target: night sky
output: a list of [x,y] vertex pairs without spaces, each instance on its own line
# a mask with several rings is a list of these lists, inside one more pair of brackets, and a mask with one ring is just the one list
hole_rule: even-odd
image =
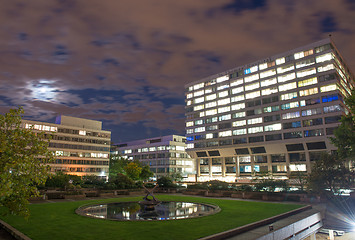
[[28,1],[0,0],[0,113],[4,113],[17,106],[24,106],[26,119],[54,122],[55,116],[60,114],[103,121],[103,129],[112,131],[112,139],[114,143],[173,134],[184,134],[184,84],[242,65],[326,38],[331,33],[332,37],[351,69],[355,72],[355,0],[174,0],[34,0]]

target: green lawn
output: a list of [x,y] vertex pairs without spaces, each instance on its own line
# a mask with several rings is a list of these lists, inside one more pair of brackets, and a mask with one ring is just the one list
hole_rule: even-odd
[[119,198],[100,200],[90,200],[70,202],[35,204],[30,205],[31,212],[31,216],[28,221],[20,217],[10,216],[0,216],[5,221],[34,240],[46,239],[56,240],[71,239],[69,240],[90,239],[146,239],[195,239],[217,233],[253,222],[266,218],[301,207],[303,205],[270,203],[258,202],[248,202],[233,200],[201,198],[197,197],[164,195],[158,195],[158,199],[166,201],[168,200],[194,202],[208,203],[218,205],[222,210],[217,214],[199,218],[164,221],[130,222],[123,222],[89,218],[81,216],[75,214],[75,209],[84,204],[126,201],[139,201],[143,197],[135,197]]

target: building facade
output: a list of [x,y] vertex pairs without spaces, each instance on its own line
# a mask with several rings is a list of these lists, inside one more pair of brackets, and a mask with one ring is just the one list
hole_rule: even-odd
[[175,135],[170,135],[166,136],[139,140],[121,143],[117,145],[119,154],[126,157],[130,160],[139,160],[144,165],[148,165],[154,174],[154,178],[156,179],[163,176],[179,173],[183,176],[183,181],[191,182],[195,182],[195,160],[190,157],[186,152],[186,137]]
[[59,171],[68,174],[81,176],[88,175],[95,175],[108,180],[109,158],[111,138],[111,132],[109,131],[102,130],[102,122],[86,119],[64,116],[60,116],[56,118],[55,123],[50,123],[26,120],[22,120],[22,128],[31,129],[34,131],[44,131],[49,138],[50,136],[49,148],[55,155],[56,161],[50,164],[52,174]]
[[187,151],[192,157],[197,159],[197,181],[219,180],[231,182],[248,183],[257,176],[270,175],[276,179],[288,179],[293,173],[310,172],[312,162],[324,151],[337,150],[331,143],[329,138],[337,126],[342,115],[347,113],[348,109],[343,100],[349,95],[354,86],[354,77],[331,39],[326,39],[246,65],[242,66],[196,81],[186,85],[186,123]]

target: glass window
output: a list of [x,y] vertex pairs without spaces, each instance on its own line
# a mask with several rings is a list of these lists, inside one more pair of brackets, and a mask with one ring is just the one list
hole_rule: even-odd
[[308,66],[315,64],[315,59],[313,58],[308,58],[310,59],[305,59],[307,60],[301,61],[296,63],[296,69]]
[[321,118],[317,118],[315,119],[303,120],[303,126],[306,127],[318,125],[322,125],[323,123],[323,119]]
[[303,110],[302,112],[302,116],[309,116],[313,115],[322,114],[322,109],[320,108],[313,108],[315,109],[311,109]]
[[327,54],[320,55],[316,57],[316,62],[319,63],[331,60],[333,59],[332,53],[325,53]]
[[282,119],[289,119],[296,118],[300,117],[300,113],[297,111],[298,112],[293,112],[282,114]]
[[288,65],[280,67],[277,68],[277,73],[279,74],[290,71],[294,70],[294,66],[295,65],[292,64]]
[[230,98],[224,98],[226,99],[221,99],[217,101],[218,105],[219,106],[227,104],[231,103],[230,102]]
[[212,95],[207,95],[206,97],[206,101],[208,101],[213,100],[217,98],[217,95],[215,94],[210,94]]
[[210,109],[212,110],[207,110],[205,113],[206,116],[213,115],[217,114],[217,109]]
[[213,101],[205,104],[205,108],[217,107],[215,106],[217,106],[217,102],[215,101]]
[[237,121],[233,122],[232,126],[235,127],[243,126],[246,125],[246,120],[239,120],[241,121]]
[[238,96],[231,97],[231,102],[235,102],[242,101],[245,99],[244,94],[240,94],[242,95],[236,95]]
[[204,95],[204,90],[202,90],[194,92],[194,97],[195,97],[199,96]]
[[334,65],[331,63],[332,64],[328,64],[323,66],[318,67],[317,70],[319,72],[323,72],[328,71],[334,69]]
[[272,85],[277,83],[277,82],[276,78],[270,78],[272,79],[268,79],[260,82],[261,87],[264,87]]
[[297,92],[291,92],[293,93],[288,93],[281,95],[280,99],[283,100],[287,100],[295,98],[297,98]]
[[259,79],[259,74],[254,74],[246,77],[244,77],[244,81],[245,83],[254,81]]
[[255,98],[260,96],[260,91],[253,91],[255,92],[246,93],[245,96],[246,99],[250,99]]
[[205,127],[197,127],[199,128],[195,128],[194,131],[196,133],[200,132],[204,132],[205,131]]
[[284,162],[286,161],[286,157],[285,154],[271,154],[271,161],[274,162]]
[[325,124],[338,123],[340,121],[341,117],[341,115],[339,115],[337,116],[325,117]]
[[235,129],[237,130],[233,130],[233,135],[243,135],[247,133],[247,130],[245,129]]
[[277,78],[279,83],[288,81],[292,80],[296,78],[296,74],[293,72],[285,75],[279,76]]
[[260,142],[264,142],[264,136],[257,136],[253,137],[249,137],[249,143]]
[[228,90],[226,91],[222,91],[218,93],[218,97],[221,98],[228,96],[229,94]]
[[262,90],[262,94],[263,96],[273,94],[278,92],[278,88],[276,87],[272,87],[270,88],[264,89]]
[[225,115],[219,116],[219,121],[228,120],[232,119],[231,118],[231,114],[229,114]]
[[240,93],[244,91],[244,87],[242,86],[240,87],[234,88],[231,90],[233,95],[234,94]]
[[239,112],[237,113],[233,113],[232,117],[235,118],[239,118],[247,116],[246,115],[246,113],[244,112]]
[[276,59],[275,63],[276,61],[276,65],[279,65],[285,63],[285,58],[283,57],[281,58]]
[[292,102],[284,104],[281,105],[281,109],[283,110],[290,109],[294,108],[299,107],[299,102],[295,101],[297,102]]
[[201,105],[194,106],[193,110],[194,108],[194,111],[198,111],[204,109],[204,105],[203,104]]
[[308,68],[310,69],[306,69],[301,71],[297,71],[297,77],[299,78],[314,74],[316,74],[316,69],[314,68]]
[[228,88],[229,88],[229,84],[223,84],[225,85],[221,85],[217,87],[217,91],[222,90]]
[[229,75],[225,75],[225,76],[218,77],[216,80],[217,83],[223,82],[227,80],[229,80]]
[[281,123],[277,123],[277,124],[268,125],[264,127],[264,131],[277,131],[282,129]]
[[260,87],[260,86],[259,82],[256,82],[245,86],[245,91],[248,91],[253,90]]
[[262,123],[262,117],[257,118],[249,119],[247,121],[249,126],[250,125],[255,124]]
[[320,89],[321,92],[327,92],[337,90],[338,88],[336,84],[328,84],[330,85],[321,86]]
[[279,85],[279,89],[280,93],[282,91],[286,91],[297,88],[297,86],[296,82],[294,82],[290,83],[281,85]]
[[230,86],[233,87],[231,86],[236,86],[240,85],[244,83],[243,79],[241,78],[242,79],[237,79],[233,81],[231,81]]
[[244,109],[245,107],[245,103],[241,103],[239,104],[235,104],[231,106],[231,110],[235,111],[234,110]]
[[322,129],[313,129],[311,130],[305,130],[304,132],[304,136],[307,137],[323,136],[324,134],[324,130]]
[[328,102],[330,102],[335,101],[340,99],[341,101],[342,99],[342,97],[337,94],[333,94],[333,95],[322,96],[322,101],[323,103]]
[[265,71],[260,73],[260,78],[264,78],[275,75],[276,74],[276,70],[274,69],[270,69],[272,70]]
[[292,132],[284,133],[283,136],[284,134],[284,139],[289,139],[298,138],[302,138],[302,132],[300,131],[295,131],[297,132]]
[[323,107],[324,113],[336,112],[341,111],[344,109],[339,105],[330,105],[332,106],[327,106]]
[[200,83],[198,84],[197,84],[193,86],[193,90],[197,90],[204,87],[204,83]]
[[281,124],[283,125],[283,129],[297,128],[301,127],[301,121],[297,121],[293,122],[288,122]]
[[230,110],[230,106],[228,106],[224,107],[218,108],[218,113],[220,113],[229,112]]
[[317,94],[318,93],[318,89],[319,88],[315,87],[313,88],[312,88],[304,90],[299,91],[300,96],[306,96],[314,94]]
[[193,121],[188,121],[190,122],[186,122],[186,127],[187,127],[193,126]]
[[223,131],[218,133],[219,135],[219,137],[223,137],[232,136],[232,131],[230,130],[226,130],[228,131]]
[[270,106],[268,107],[264,107],[263,109],[264,113],[269,112],[279,111],[280,109],[280,107],[278,106]]
[[305,172],[307,171],[306,164],[290,164],[289,167],[291,172]]
[[264,122],[268,122],[279,121],[281,118],[279,114],[275,115],[265,116],[264,118]]
[[318,80],[317,82],[317,77],[313,77],[313,78],[303,80],[298,82],[298,87],[302,87],[314,84],[317,84]]
[[249,134],[263,132],[263,128],[261,125],[260,127],[256,127],[248,128],[248,132]]

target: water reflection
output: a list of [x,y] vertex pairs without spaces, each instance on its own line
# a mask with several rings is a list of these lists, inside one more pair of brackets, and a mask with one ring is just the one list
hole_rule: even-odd
[[138,202],[120,202],[118,203],[113,203],[97,205],[94,205],[83,207],[77,210],[77,213],[81,215],[97,218],[116,220],[128,220],[132,221],[137,220],[170,220],[175,219],[190,218],[208,215],[218,212],[219,208],[215,206],[198,203],[182,202],[162,202],[156,206],[154,210],[150,211],[146,211],[142,210]]

